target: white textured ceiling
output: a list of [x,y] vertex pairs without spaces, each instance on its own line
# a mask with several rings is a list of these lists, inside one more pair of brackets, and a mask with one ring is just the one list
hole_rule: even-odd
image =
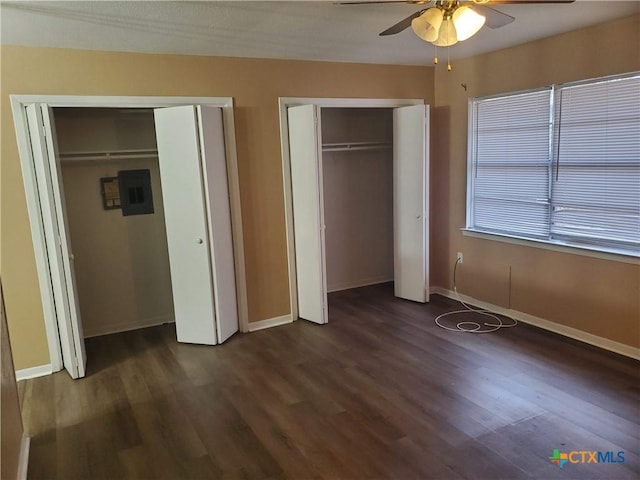
[[[41,46],[117,51],[314,60],[349,62],[422,65],[432,63],[433,47],[416,37],[410,28],[397,35],[379,38],[378,33],[421,8],[415,5],[403,4],[343,6],[329,2],[181,1],[1,1],[0,6],[2,44]],[[572,4],[558,5],[504,5],[493,7],[517,18],[515,22],[496,30],[485,27],[473,37],[450,48],[451,59],[466,57],[515,45],[640,12],[640,0],[610,1],[579,0]]]

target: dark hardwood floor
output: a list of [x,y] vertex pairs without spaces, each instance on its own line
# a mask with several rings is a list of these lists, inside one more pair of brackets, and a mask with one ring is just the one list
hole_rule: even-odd
[[[64,372],[19,383],[27,433],[32,436],[29,466],[29,479],[181,479],[185,478],[310,479],[638,479],[640,470],[640,363],[523,324],[491,334],[477,335],[448,332],[433,325],[434,316],[454,308],[456,303],[435,295],[427,306],[395,299],[389,284],[330,294],[330,324],[321,327],[304,321],[246,335],[237,335],[221,346],[209,347],[177,344],[173,326],[168,325],[86,340],[88,376],[75,382]],[[617,452],[624,452],[623,463],[567,463],[561,468],[549,460],[555,448],[564,454],[573,451],[601,451],[604,459],[618,459]]]

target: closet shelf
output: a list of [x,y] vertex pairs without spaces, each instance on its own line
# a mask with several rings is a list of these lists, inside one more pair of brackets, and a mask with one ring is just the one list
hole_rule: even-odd
[[372,150],[385,149],[392,148],[393,145],[392,142],[351,142],[347,143],[326,143],[322,145],[322,151],[344,151],[367,150]]
[[156,149],[131,149],[129,150],[99,151],[67,152],[62,152],[59,154],[61,162],[101,161],[110,161],[151,158],[155,158],[158,154]]

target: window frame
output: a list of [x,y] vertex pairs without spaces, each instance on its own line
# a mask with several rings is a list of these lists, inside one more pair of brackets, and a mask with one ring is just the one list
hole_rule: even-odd
[[474,227],[475,190],[476,186],[474,181],[477,164],[476,156],[478,145],[476,132],[478,107],[479,102],[489,100],[549,91],[550,98],[549,125],[549,153],[548,158],[549,188],[549,208],[552,208],[553,201],[552,194],[552,181],[555,158],[554,149],[556,148],[554,134],[556,126],[556,102],[559,97],[558,92],[562,88],[636,77],[640,76],[640,71],[557,84],[524,90],[496,94],[480,97],[468,98],[467,165],[466,206],[465,226],[461,230],[465,236],[487,239],[583,255],[621,261],[628,263],[640,264],[640,248],[636,251],[611,248],[605,246],[576,243],[552,237],[551,229],[552,225],[551,214],[549,218],[549,238],[542,238],[523,235],[513,232],[493,231]]

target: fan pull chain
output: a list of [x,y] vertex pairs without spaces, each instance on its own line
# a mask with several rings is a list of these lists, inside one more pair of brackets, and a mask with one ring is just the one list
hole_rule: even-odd
[[[451,48],[447,47],[447,69],[448,71],[452,71],[452,67],[450,63],[450,49]],[[434,45],[434,51],[435,49],[434,56],[434,64],[437,65],[438,63],[438,47]]]

